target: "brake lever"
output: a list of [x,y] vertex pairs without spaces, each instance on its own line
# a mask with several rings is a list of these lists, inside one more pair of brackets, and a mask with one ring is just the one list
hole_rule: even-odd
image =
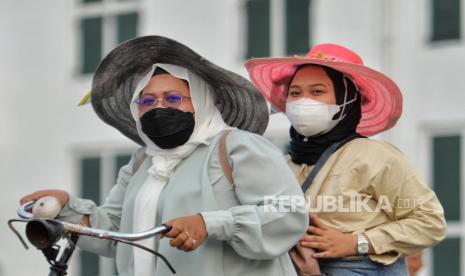
[[29,222],[29,220],[23,219],[12,219],[8,220],[8,225],[11,230],[18,238],[22,244],[25,248],[27,250],[29,249],[28,245],[26,243],[20,233],[14,228],[13,223],[16,222],[25,222],[25,223]]

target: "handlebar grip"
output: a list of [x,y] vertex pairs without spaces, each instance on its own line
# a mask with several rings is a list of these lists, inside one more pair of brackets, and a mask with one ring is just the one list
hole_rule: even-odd
[[166,229],[160,232],[160,234],[165,234],[172,230],[172,226],[166,225],[167,224],[162,224],[162,227],[163,225]]
[[29,201],[22,205],[17,209],[17,213],[20,218],[25,219],[31,219],[35,217],[39,218],[52,219],[58,215],[61,210],[61,205],[59,201],[56,197],[50,196],[46,196],[37,200]]

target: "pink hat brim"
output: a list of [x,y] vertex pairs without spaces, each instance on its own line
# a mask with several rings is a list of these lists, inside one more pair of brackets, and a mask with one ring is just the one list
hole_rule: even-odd
[[246,63],[246,67],[250,75],[252,81],[273,106],[284,113],[287,94],[287,87],[297,67],[304,64],[312,64],[326,66],[339,71],[351,78],[360,90],[362,95],[362,117],[357,129],[358,133],[368,136],[377,134],[388,129],[392,128],[400,117],[402,112],[402,96],[400,90],[393,80],[381,73],[368,67],[352,63],[318,59],[294,57],[295,58],[263,58],[250,60]]

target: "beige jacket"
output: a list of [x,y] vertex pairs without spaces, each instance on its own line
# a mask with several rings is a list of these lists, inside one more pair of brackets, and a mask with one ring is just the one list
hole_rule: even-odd
[[[402,255],[408,255],[427,247],[433,246],[444,238],[446,234],[446,223],[444,218],[443,209],[434,192],[428,187],[402,153],[390,144],[370,139],[361,138],[351,141],[333,154],[318,174],[307,191],[306,196],[313,213],[324,223],[343,232],[350,233],[364,233],[371,243],[376,254],[370,255],[370,259],[385,264],[390,264],[394,262]],[[299,165],[292,162],[288,155],[288,163],[302,185],[313,166]]]

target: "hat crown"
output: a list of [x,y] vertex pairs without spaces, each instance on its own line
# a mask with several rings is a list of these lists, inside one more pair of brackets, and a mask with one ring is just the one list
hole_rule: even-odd
[[335,44],[318,44],[311,49],[304,58],[311,59],[319,59],[329,61],[334,61],[341,62],[352,63],[360,65],[364,65],[361,57],[351,50],[342,46]]

